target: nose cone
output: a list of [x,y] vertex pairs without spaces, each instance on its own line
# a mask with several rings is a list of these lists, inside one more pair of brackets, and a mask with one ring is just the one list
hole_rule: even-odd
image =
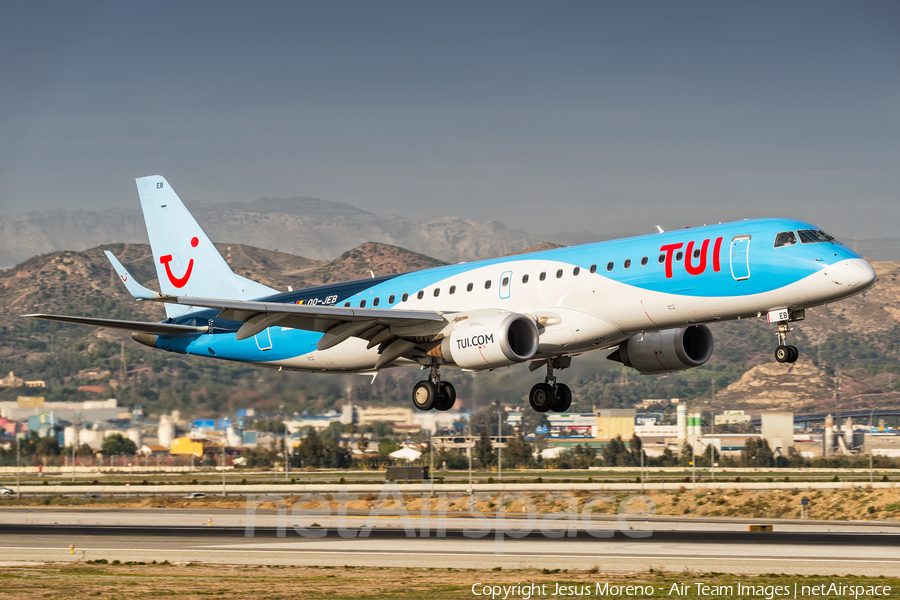
[[864,259],[858,258],[856,259],[846,259],[830,266],[827,272],[831,277],[833,284],[852,290],[853,294],[861,292],[867,289],[873,285],[876,279],[876,273],[873,267]]

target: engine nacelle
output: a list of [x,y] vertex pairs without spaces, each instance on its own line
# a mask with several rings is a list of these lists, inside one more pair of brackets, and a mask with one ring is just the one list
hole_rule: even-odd
[[511,365],[530,360],[538,350],[539,332],[533,319],[518,313],[498,313],[484,316],[474,317],[459,323],[441,343],[441,353],[443,358],[463,368],[480,369]]
[[607,357],[611,360],[615,360],[635,369],[644,374],[654,374],[672,372],[697,367],[707,362],[712,355],[714,347],[712,331],[705,325],[695,325],[689,327],[650,332],[635,335],[623,342],[615,352]]

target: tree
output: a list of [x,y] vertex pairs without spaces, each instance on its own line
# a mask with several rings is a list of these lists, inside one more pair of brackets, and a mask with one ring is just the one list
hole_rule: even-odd
[[775,462],[773,453],[769,446],[768,441],[764,439],[751,438],[747,442],[745,446],[741,451],[741,460],[742,466],[749,467],[753,467],[774,466]]
[[[75,450],[76,456],[81,457],[88,457],[94,455],[94,451],[87,443],[82,443],[81,445],[76,447]],[[72,446],[67,446],[61,453],[66,456],[71,456],[73,450]]]
[[495,465],[496,459],[489,434],[487,428],[482,428],[481,434],[475,446],[475,456],[481,463],[483,467]]
[[644,453],[641,438],[636,434],[634,434],[630,443],[630,450],[632,465],[639,466],[642,464],[647,464],[646,460],[646,456]]
[[658,458],[658,465],[664,467],[671,466],[675,466],[678,464],[678,460],[674,453],[670,448],[666,447],[663,451],[662,455]]
[[315,430],[311,430],[294,451],[292,457],[292,461],[294,465],[302,467],[345,468],[349,467],[351,463],[351,453],[349,449],[341,445],[339,439],[330,437],[323,439]]
[[634,466],[633,455],[626,446],[620,434],[609,441],[602,449],[601,457],[605,466]]
[[508,440],[503,456],[506,463],[517,468],[529,467],[533,460],[533,447],[524,438],[524,434],[521,427],[512,438]]
[[272,467],[278,455],[274,449],[257,446],[246,451],[242,456],[246,461],[246,466],[251,468],[266,467]]
[[125,437],[118,433],[115,433],[104,438],[101,447],[102,453],[109,456],[116,455],[134,455],[137,451],[137,447],[134,441]]

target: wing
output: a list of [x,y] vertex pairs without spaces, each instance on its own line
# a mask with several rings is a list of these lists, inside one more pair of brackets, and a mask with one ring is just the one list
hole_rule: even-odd
[[134,321],[96,318],[45,314],[30,314],[22,316],[33,318],[107,328],[120,329],[135,332],[172,336],[192,336],[207,332],[208,326],[192,326],[167,323],[153,323]]
[[138,283],[108,250],[106,255],[128,290],[136,299],[162,302],[215,309],[219,309],[221,318],[244,322],[235,335],[238,340],[250,338],[269,327],[278,326],[319,332],[324,334],[317,344],[318,351],[331,348],[351,337],[358,337],[369,341],[369,348],[379,345],[380,363],[385,364],[412,351],[419,344],[408,341],[410,337],[419,340],[433,336],[448,324],[443,313],[432,311],[316,306],[259,301],[248,301],[190,297],[161,294],[148,289]]

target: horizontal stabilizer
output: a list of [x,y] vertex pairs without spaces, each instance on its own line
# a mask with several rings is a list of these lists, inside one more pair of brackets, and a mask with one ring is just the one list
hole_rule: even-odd
[[192,326],[167,323],[155,323],[134,321],[58,315],[40,314],[30,314],[22,316],[33,318],[99,327],[125,330],[135,332],[172,336],[190,336],[202,334],[208,330],[208,326]]

